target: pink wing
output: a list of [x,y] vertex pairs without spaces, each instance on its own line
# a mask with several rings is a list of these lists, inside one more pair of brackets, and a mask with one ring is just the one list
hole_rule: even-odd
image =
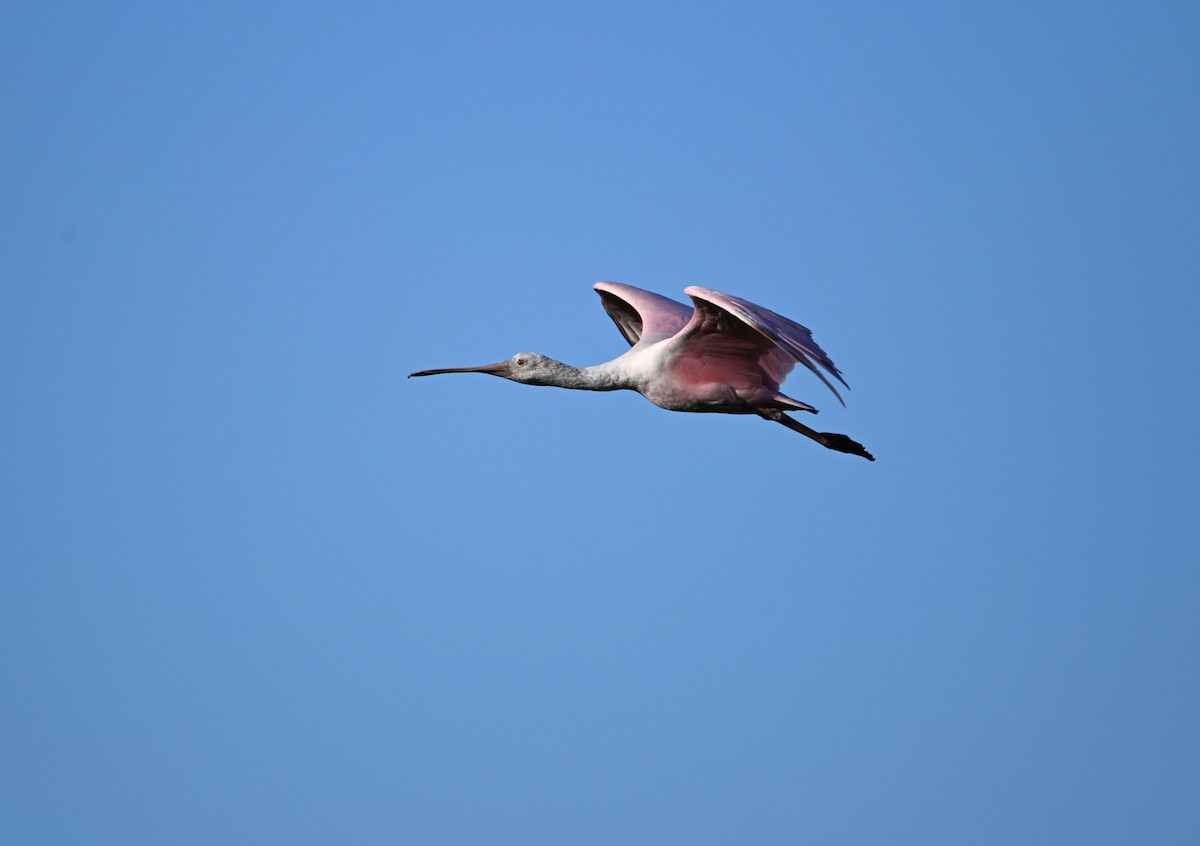
[[619,283],[602,281],[594,285],[604,308],[630,345],[660,341],[675,335],[693,318],[691,309],[675,301],[654,293]]
[[696,306],[691,319],[672,344],[675,367],[686,381],[719,381],[735,387],[761,386],[774,392],[798,362],[807,367],[845,404],[835,387],[818,368],[822,368],[844,385],[849,387],[832,361],[813,339],[810,330],[776,313],[736,297],[693,285],[685,290]]

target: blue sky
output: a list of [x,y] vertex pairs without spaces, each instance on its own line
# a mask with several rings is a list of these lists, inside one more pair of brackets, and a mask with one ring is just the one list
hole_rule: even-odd
[[[1188,4],[439,3],[26,5],[4,13],[0,207],[0,441],[0,669],[0,841],[25,844],[238,843],[1193,843],[1200,828],[1196,346],[1200,243],[1199,14]],[[608,360],[626,348],[589,286],[602,278],[676,295],[693,283],[743,296],[807,324],[853,385],[843,410],[813,377],[797,372],[785,390],[821,408],[820,426],[860,439],[880,460],[864,463],[748,417],[666,414],[637,396],[533,389],[479,376],[405,381],[412,370],[486,363],[529,349],[580,365]]]

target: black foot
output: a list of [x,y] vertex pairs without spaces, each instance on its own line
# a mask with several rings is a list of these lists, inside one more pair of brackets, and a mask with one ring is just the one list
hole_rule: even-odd
[[836,433],[821,433],[822,443],[828,448],[838,451],[863,457],[872,462],[876,459],[862,445],[845,435]]

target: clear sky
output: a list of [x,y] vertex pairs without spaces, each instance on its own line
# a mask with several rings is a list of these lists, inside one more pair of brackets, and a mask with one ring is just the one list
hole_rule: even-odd
[[[8,8],[0,26],[0,396],[0,842],[15,844],[413,843],[418,844],[1194,844],[1200,836],[1200,656],[1196,325],[1200,310],[1200,14],[1193,3],[638,3],[23,3]],[[803,370],[784,389],[822,409],[818,424],[861,440],[879,461],[842,456],[756,418],[664,413],[637,396],[534,389],[479,375],[405,381],[411,370],[487,363],[525,350],[592,365],[626,349],[589,286],[606,278],[680,297],[690,283],[732,292],[807,324],[852,384],[845,410]]]

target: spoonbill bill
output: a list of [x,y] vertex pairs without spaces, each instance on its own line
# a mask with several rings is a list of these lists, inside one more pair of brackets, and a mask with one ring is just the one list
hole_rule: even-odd
[[632,348],[616,359],[600,365],[577,368],[537,353],[518,353],[507,360],[483,366],[427,370],[412,373],[409,378],[450,373],[486,373],[525,384],[597,391],[634,390],[659,407],[672,411],[753,414],[781,424],[831,449],[875,460],[862,445],[843,434],[816,431],[787,415],[788,411],[818,412],[815,407],[782,394],[778,388],[797,363],[804,365],[826,385],[844,406],[844,400],[822,370],[848,388],[837,367],[812,337],[809,329],[767,309],[728,294],[696,286],[684,288],[693,303],[693,309],[658,294],[614,282],[595,283],[603,307]]

